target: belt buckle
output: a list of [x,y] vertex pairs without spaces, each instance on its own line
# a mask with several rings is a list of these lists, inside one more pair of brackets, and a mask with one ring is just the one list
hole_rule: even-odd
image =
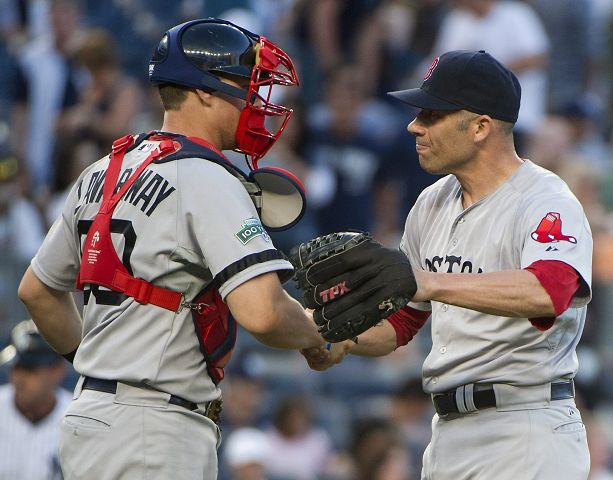
[[450,414],[448,413],[441,413],[438,408],[438,405],[436,399],[441,397],[445,397],[449,395],[445,393],[432,393],[431,396],[432,402],[434,406],[435,410],[437,414],[440,418],[444,418],[448,416]]
[[222,406],[223,402],[221,397],[210,401],[209,401],[204,409],[205,410],[199,409],[200,413],[211,420],[216,424],[219,425],[222,410]]

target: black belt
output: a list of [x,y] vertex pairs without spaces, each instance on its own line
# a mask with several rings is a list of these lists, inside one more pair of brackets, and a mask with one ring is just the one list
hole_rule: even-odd
[[[458,407],[456,399],[456,389],[445,393],[437,393],[432,395],[432,399],[436,412],[440,415],[447,415],[453,413],[460,413],[461,411]],[[479,410],[496,407],[496,398],[493,386],[482,388],[476,388],[473,392],[473,396],[474,406]],[[573,380],[551,383],[551,400],[560,400],[574,398],[575,393]]]
[[[222,402],[221,398],[216,399],[205,403],[200,407],[195,403],[175,395],[171,394],[168,403],[185,408],[191,411],[197,411],[218,424],[219,423],[222,406]],[[115,394],[117,389],[117,381],[113,380],[100,379],[91,377],[84,377],[82,389],[92,390],[111,394]]]

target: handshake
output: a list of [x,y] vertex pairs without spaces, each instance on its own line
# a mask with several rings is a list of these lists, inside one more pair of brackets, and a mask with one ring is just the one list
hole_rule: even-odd
[[[415,276],[406,255],[400,251],[387,248],[376,242],[369,233],[342,232],[321,236],[296,246],[290,251],[290,260],[295,269],[294,279],[303,296],[303,304],[311,310],[320,334],[329,343],[328,349],[335,348],[337,355],[340,347],[330,345],[347,340],[356,340],[359,335],[407,305],[417,290]],[[302,352],[312,368],[317,368],[318,363],[324,364],[330,356],[318,349],[310,349]]]

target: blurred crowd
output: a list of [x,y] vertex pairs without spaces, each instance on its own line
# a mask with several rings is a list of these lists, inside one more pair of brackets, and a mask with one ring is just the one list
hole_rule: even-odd
[[[557,173],[567,182],[586,210],[594,235],[594,285],[586,329],[580,346],[579,397],[587,421],[592,453],[592,480],[613,479],[613,246],[613,0],[4,0],[0,0],[0,327],[0,348],[10,341],[10,332],[27,314],[15,295],[18,282],[60,209],[67,192],[81,170],[107,153],[114,138],[159,127],[162,111],[157,92],[147,84],[149,54],[167,28],[188,19],[211,16],[225,18],[277,42],[294,58],[301,81],[300,88],[280,92],[277,101],[295,108],[292,121],[262,164],[280,165],[296,173],[307,188],[308,212],[291,231],[272,235],[282,250],[316,235],[349,228],[371,231],[381,243],[397,247],[406,215],[422,189],[437,179],[419,169],[413,138],[405,130],[414,113],[389,101],[384,92],[418,86],[432,59],[445,51],[459,49],[486,50],[512,69],[522,84],[522,105],[514,134],[519,154]],[[422,331],[408,346],[381,360],[352,357],[326,373],[310,372],[298,353],[269,350],[242,334],[224,384],[224,421],[220,479],[227,480],[411,480],[419,478],[422,452],[429,438],[432,408],[420,385],[420,365],[429,347],[429,334]],[[69,368],[62,385],[70,390],[76,378]],[[239,154],[229,156],[238,167],[245,166]],[[3,369],[0,381],[16,377]],[[3,474],[4,453],[0,450],[0,480]],[[0,410],[0,438],[4,421]],[[46,383],[53,392],[57,383]]]

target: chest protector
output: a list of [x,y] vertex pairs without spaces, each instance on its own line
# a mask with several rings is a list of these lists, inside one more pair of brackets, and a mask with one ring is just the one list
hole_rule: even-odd
[[[76,288],[83,289],[86,284],[99,285],[134,298],[139,304],[151,304],[178,313],[184,308],[190,309],[202,353],[205,359],[209,375],[216,385],[223,379],[225,366],[229,361],[236,339],[237,330],[236,323],[215,287],[211,284],[192,301],[186,301],[182,293],[159,287],[145,280],[132,276],[119,258],[112,243],[110,227],[113,212],[118,202],[134,182],[152,161],[165,162],[186,158],[202,158],[221,165],[241,181],[252,199],[264,225],[271,230],[283,230],[295,224],[304,214],[304,191],[299,181],[281,169],[264,168],[254,171],[248,176],[201,140],[152,132],[135,140],[131,134],[114,141],[103,189],[102,204],[87,234],[83,247],[80,269]],[[120,188],[116,188],[124,157],[127,151],[153,135],[155,140],[161,139],[159,144]]]

